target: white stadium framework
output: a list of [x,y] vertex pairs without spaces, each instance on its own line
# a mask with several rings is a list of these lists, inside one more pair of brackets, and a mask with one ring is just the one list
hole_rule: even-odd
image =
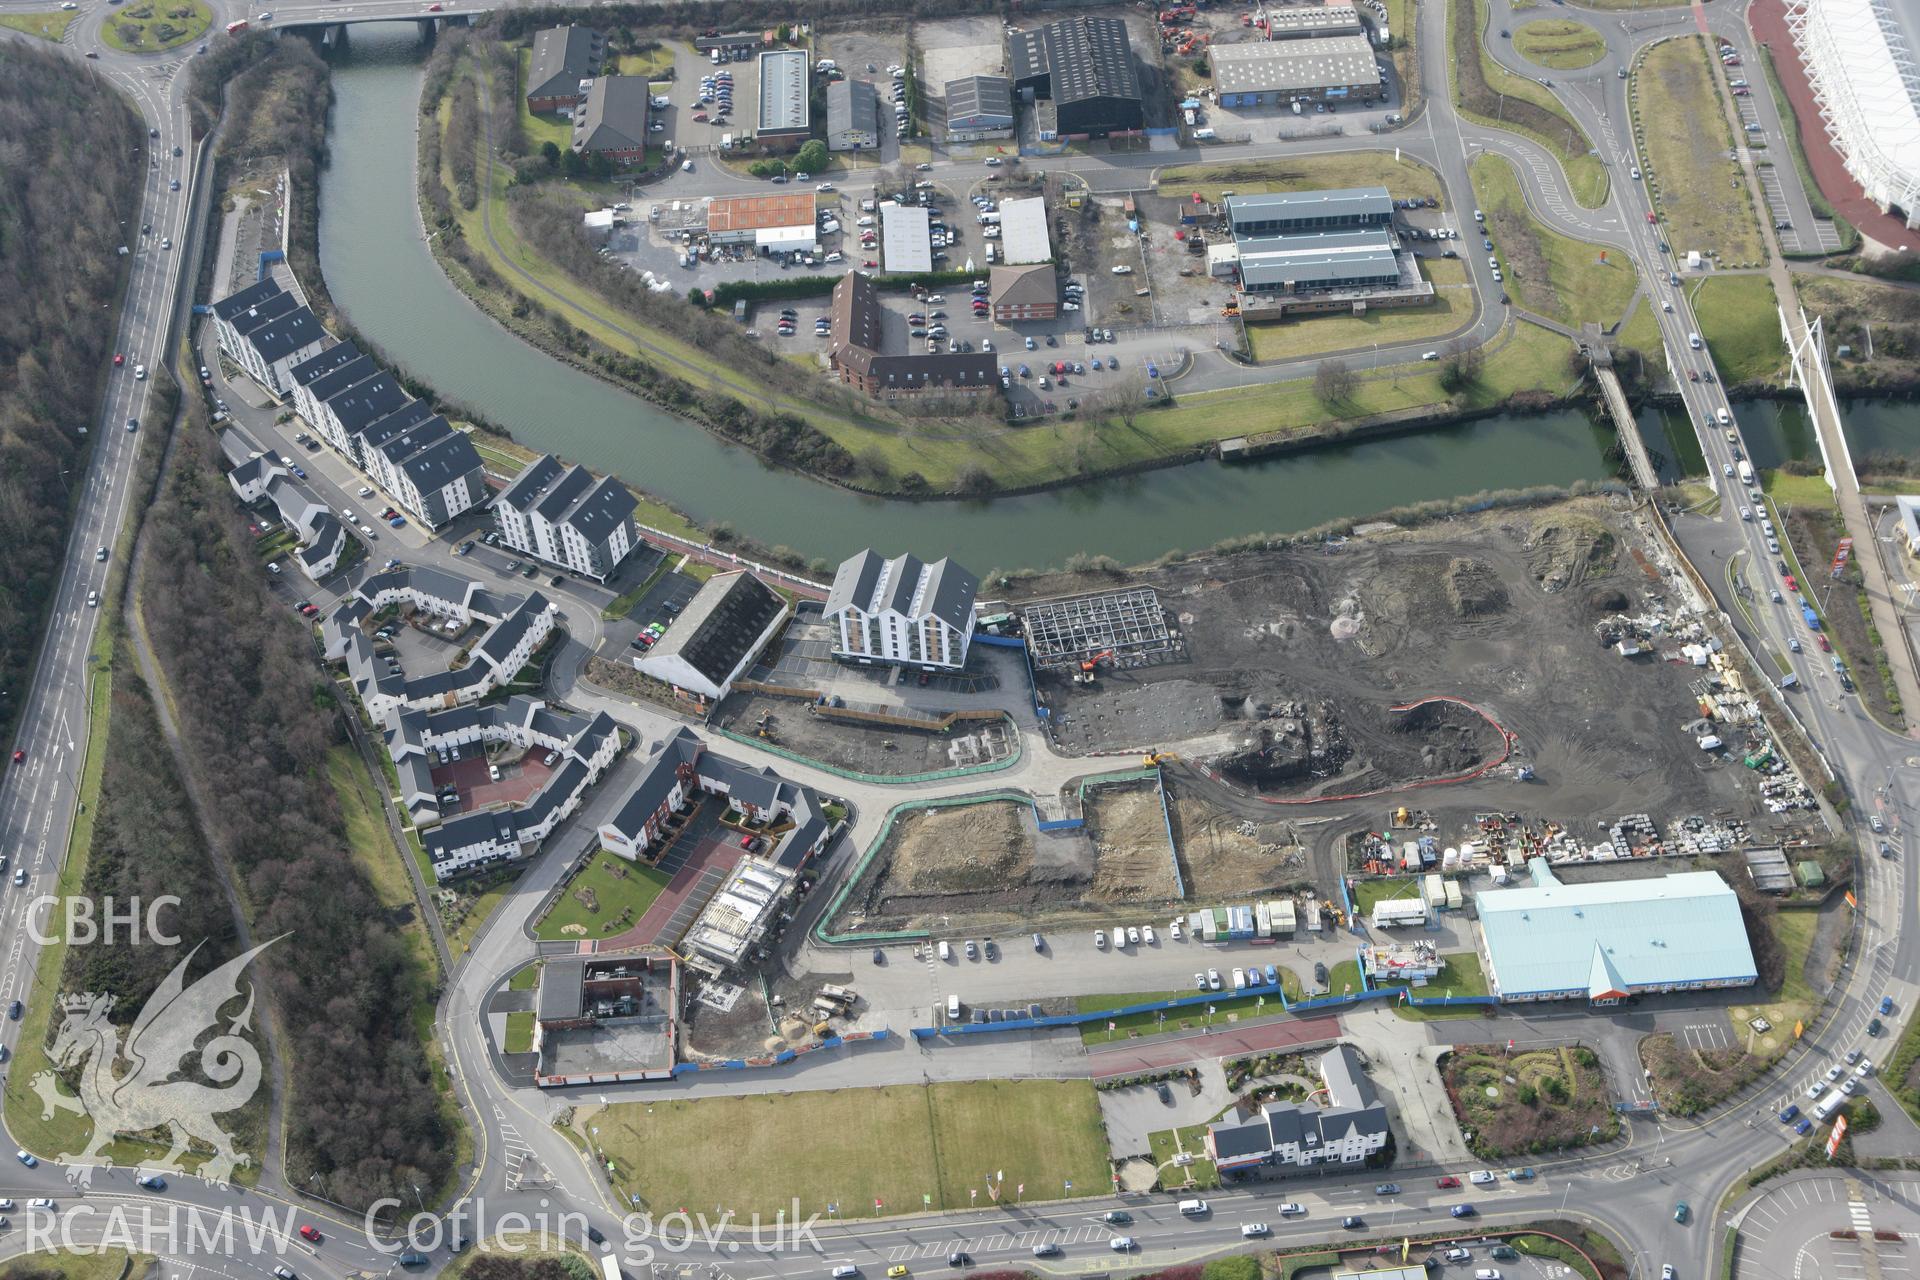
[[1897,211],[1909,228],[1920,226],[1920,69],[1916,68],[1909,38],[1909,16],[1900,10],[1910,0],[1787,0],[1787,22],[1801,56],[1829,139],[1868,198],[1885,212]]

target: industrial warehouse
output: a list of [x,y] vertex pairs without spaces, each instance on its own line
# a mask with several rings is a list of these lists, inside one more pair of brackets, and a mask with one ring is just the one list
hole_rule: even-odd
[[1529,861],[1532,886],[1484,892],[1477,896],[1486,972],[1492,992],[1506,1002],[1585,999],[1594,1006],[1612,1006],[1637,995],[1751,986],[1758,976],[1737,896],[1716,872],[1699,872],[1586,884],[1566,884],[1557,879],[1545,859]]
[[1009,37],[1011,77],[1016,95],[1036,104],[1041,139],[1099,137],[1142,129],[1144,122],[1141,85],[1124,20],[1118,18],[1085,16],[1054,22],[1033,31],[1015,32]]
[[1362,34],[1219,45],[1211,50],[1213,87],[1223,108],[1276,107],[1302,102],[1328,103],[1376,101],[1386,95],[1385,79],[1371,44]]
[[1213,276],[1237,278],[1242,310],[1250,314],[1285,315],[1427,305],[1436,297],[1432,285],[1421,277],[1415,257],[1402,252],[1392,225],[1393,201],[1384,187],[1226,197],[1223,212],[1233,240],[1208,247],[1208,269]]

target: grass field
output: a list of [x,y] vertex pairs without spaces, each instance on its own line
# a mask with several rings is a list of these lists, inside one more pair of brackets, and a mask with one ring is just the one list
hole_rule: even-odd
[[670,878],[654,868],[634,863],[602,850],[594,854],[586,868],[572,880],[536,929],[536,936],[545,942],[604,937],[621,932],[636,923]]
[[1000,1202],[1109,1195],[1108,1146],[1092,1083],[1081,1081],[997,1081],[618,1104],[583,1117],[597,1131],[596,1146],[614,1165],[613,1185],[620,1198],[652,1212],[732,1210],[741,1221],[758,1212],[766,1222],[798,1198],[802,1216],[837,1203],[840,1217],[865,1217],[967,1207],[989,1203],[984,1178],[1004,1173]]
[[42,13],[10,13],[0,14],[0,27],[10,28],[39,38],[58,42],[78,13],[57,11]]
[[1268,362],[1439,337],[1450,334],[1468,322],[1473,312],[1469,285],[1436,285],[1436,302],[1426,307],[1373,310],[1362,316],[1329,314],[1247,324],[1247,334],[1256,361]]
[[672,49],[663,45],[643,52],[623,54],[619,56],[619,73],[623,75],[644,75],[657,79],[670,73],[673,67],[675,55]]
[[[1472,951],[1449,954],[1443,957],[1440,972],[1424,987],[1412,994],[1429,997],[1478,996],[1489,994],[1489,988],[1479,955]],[[1483,1017],[1486,1010],[1478,1006],[1420,1008],[1409,1004],[1394,1004],[1395,1013],[1404,1020],[1420,1021]]]
[[1302,157],[1291,159],[1168,168],[1159,172],[1156,184],[1161,195],[1184,197],[1197,190],[1208,201],[1217,201],[1223,190],[1240,194],[1363,186],[1385,186],[1394,198],[1432,197],[1438,199],[1445,195],[1438,178],[1429,168],[1409,161],[1396,161],[1389,153],[1361,153]]
[[1566,19],[1541,19],[1526,23],[1513,32],[1512,39],[1514,49],[1531,62],[1554,69],[1580,69],[1591,65],[1606,55],[1606,44],[1596,31],[1585,23]]
[[1618,334],[1619,345],[1640,351],[1649,361],[1649,367],[1656,372],[1664,370],[1666,365],[1664,344],[1659,330],[1655,307],[1644,300]]
[[507,1053],[522,1053],[531,1051],[534,1031],[534,1014],[531,1010],[511,1012],[507,1014],[503,1051]]
[[1363,916],[1370,915],[1376,904],[1382,901],[1420,898],[1419,880],[1410,876],[1395,876],[1360,879],[1354,882],[1353,895],[1355,912]]
[[1678,256],[1694,250],[1717,255],[1722,266],[1763,265],[1766,248],[1740,166],[1727,158],[1733,142],[1721,111],[1721,104],[1702,42],[1692,36],[1665,41],[1648,52],[1635,72],[1631,88],[1636,130],[1640,132],[1644,167],[1664,234]]
[[[1163,1188],[1181,1187],[1183,1178],[1188,1189],[1211,1190],[1221,1186],[1217,1168],[1213,1161],[1204,1157],[1206,1125],[1195,1125],[1179,1129],[1157,1131],[1149,1134],[1149,1145],[1159,1170]],[[1183,1154],[1194,1155],[1194,1160],[1189,1165],[1175,1165],[1173,1160]]]
[[[1080,1028],[1083,1044],[1092,1045],[1214,1026],[1223,1028],[1236,1019],[1278,1013],[1283,1007],[1268,986],[1244,995],[1233,995],[1230,986],[1211,1002],[1214,1012],[1209,1020],[1206,1004],[1196,1004],[1162,1014],[1155,1012],[1135,1013],[1116,1018],[1089,1022]],[[1076,1011],[1081,1013],[1199,995],[1198,989],[1188,988],[1174,991],[1083,996],[1076,998]],[[1294,1001],[1301,997],[1299,978],[1289,969],[1276,966],[1287,1001]],[[1231,967],[1222,967],[1222,976],[1230,985]],[[1107,1030],[1108,1021],[1116,1024],[1112,1033]]]
[[1692,304],[1702,337],[1708,346],[1723,384],[1730,386],[1775,378],[1783,370],[1787,359],[1771,283],[1764,275],[1711,277],[1691,288]]
[[124,1249],[101,1246],[84,1253],[49,1250],[17,1255],[0,1264],[0,1280],[10,1280],[14,1276],[52,1272],[70,1280],[120,1280],[124,1276],[129,1280],[138,1280],[147,1273],[153,1262],[152,1256],[142,1254],[131,1255]]
[[1529,311],[1575,326],[1590,321],[1609,326],[1619,321],[1637,286],[1637,275],[1625,254],[1613,253],[1603,262],[1600,247],[1553,232],[1538,221],[1526,207],[1516,170],[1506,158],[1485,153],[1472,160],[1469,174],[1481,209],[1487,213],[1489,231],[1510,290]]
[[122,52],[149,53],[175,48],[203,37],[211,26],[212,12],[205,0],[148,0],[118,12],[102,25],[103,38],[109,46]]

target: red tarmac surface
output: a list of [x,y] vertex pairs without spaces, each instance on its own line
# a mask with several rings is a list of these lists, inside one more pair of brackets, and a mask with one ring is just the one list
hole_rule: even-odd
[[[602,949],[610,951],[650,944],[659,940],[708,872],[716,869],[723,876],[746,854],[735,841],[709,840],[704,848],[693,854],[661,891],[635,925],[624,933],[603,941]],[[689,917],[681,926],[692,923]]]
[[1328,1015],[1301,1019],[1288,1018],[1245,1028],[1226,1028],[1206,1034],[1155,1038],[1141,1043],[1139,1047],[1104,1049],[1097,1045],[1089,1046],[1094,1078],[1179,1066],[1203,1058],[1215,1058],[1280,1049],[1335,1039],[1339,1034],[1339,1019]]
[[[1820,191],[1840,215],[1868,239],[1892,249],[1920,247],[1920,234],[1910,231],[1899,217],[1881,212],[1846,171],[1843,160],[1828,139],[1800,55],[1787,28],[1783,0],[1755,0],[1748,11],[1748,23],[1756,39],[1771,50],[1773,64],[1793,108],[1803,149]],[[1755,75],[1755,92],[1762,91]]]

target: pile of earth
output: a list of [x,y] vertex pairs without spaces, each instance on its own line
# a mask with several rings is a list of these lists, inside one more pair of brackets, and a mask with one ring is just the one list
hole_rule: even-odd
[[1244,710],[1256,724],[1234,749],[1214,761],[1221,773],[1263,789],[1275,784],[1338,776],[1353,754],[1340,723],[1337,711],[1330,702],[1284,702],[1243,704]]
[[1491,568],[1481,561],[1468,557],[1454,557],[1448,564],[1444,577],[1447,595],[1456,615],[1465,618],[1484,617],[1504,612],[1511,601],[1505,586]]

